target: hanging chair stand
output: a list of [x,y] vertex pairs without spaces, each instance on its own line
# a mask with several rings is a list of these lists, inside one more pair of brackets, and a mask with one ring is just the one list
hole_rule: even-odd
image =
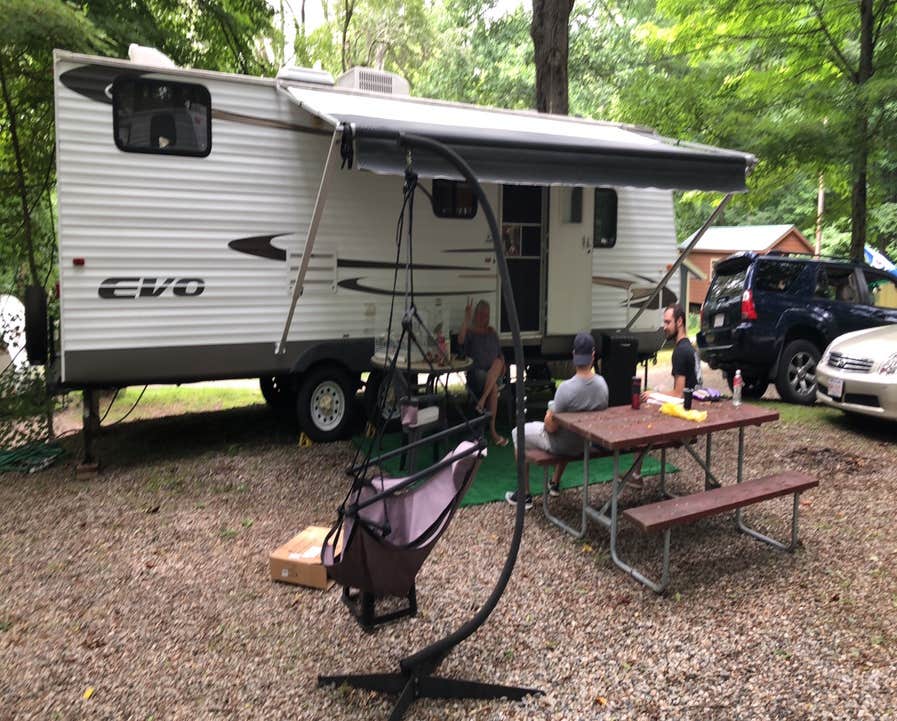
[[[514,530],[504,565],[491,593],[475,615],[452,633],[400,661],[398,672],[386,673],[339,675],[322,675],[318,677],[318,686],[335,685],[399,695],[389,721],[399,721],[413,702],[419,698],[472,699],[499,699],[520,700],[530,694],[541,694],[541,690],[435,676],[434,672],[456,646],[473,634],[483,625],[497,605],[511,577],[519,551],[524,525],[525,504],[517,503]],[[518,368],[524,367],[524,358],[518,317],[500,233],[493,210],[483,189],[469,165],[455,152],[441,143],[425,137],[402,133],[384,133],[383,139],[396,141],[408,154],[417,149],[439,155],[455,167],[474,191],[487,220],[494,247],[501,285],[503,304],[512,335],[514,362]],[[516,385],[516,416],[517,438],[523,438],[524,412],[523,383]],[[524,493],[525,465],[524,449],[520,443],[516,456],[518,497],[522,498]]]

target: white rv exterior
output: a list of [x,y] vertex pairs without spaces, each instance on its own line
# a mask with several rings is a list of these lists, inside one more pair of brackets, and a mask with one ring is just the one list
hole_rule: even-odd
[[[282,354],[277,352],[332,134],[276,87],[275,80],[191,70],[150,68],[124,61],[56,52],[55,74],[61,318],[58,375],[61,387],[74,388],[248,377],[285,378],[311,404],[316,394],[306,380],[325,381],[349,394],[369,365],[375,336],[384,332],[393,294],[396,223],[402,199],[402,179],[346,169],[335,173],[307,273]],[[527,352],[534,358],[567,358],[572,334],[587,327],[597,333],[624,328],[644,290],[654,286],[677,256],[671,191],[617,187],[617,239],[614,247],[594,247],[594,188],[583,189],[579,219],[569,217],[569,188],[553,187],[541,190],[537,283],[514,289],[518,297],[537,295],[536,314],[523,326]],[[444,321],[457,332],[467,300],[485,298],[492,303],[494,324],[499,325],[500,299],[494,254],[483,212],[470,219],[437,218],[423,196],[417,196],[414,219],[415,288],[423,316]],[[211,146],[203,157],[125,151],[116,146],[112,98],[118,77],[201,85],[211,97]],[[671,299],[667,293],[633,328],[645,353],[657,350],[661,305]],[[182,136],[203,123],[198,114],[180,113],[167,132]],[[504,187],[491,183],[485,191],[502,221]],[[133,137],[145,144],[148,122],[134,121]],[[341,428],[308,428],[320,439],[341,432]],[[422,177],[421,184],[429,191],[433,182]]]

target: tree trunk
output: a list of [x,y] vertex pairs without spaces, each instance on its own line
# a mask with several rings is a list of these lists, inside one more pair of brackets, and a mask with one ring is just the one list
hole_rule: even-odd
[[530,31],[533,42],[536,73],[536,109],[541,112],[567,115],[569,110],[568,89],[569,17],[575,0],[533,0],[533,13]]
[[869,130],[867,102],[863,87],[873,75],[874,36],[873,31],[874,23],[873,0],[860,0],[859,6],[861,23],[860,46],[860,57],[856,79],[858,102],[856,106],[857,112],[855,129],[856,133],[853,149],[851,215],[851,240],[850,255],[852,260],[859,262],[863,261],[867,230],[867,172],[869,148]]
[[866,242],[867,218],[867,175],[868,153],[868,121],[865,115],[857,119],[856,137],[852,170],[851,221],[851,233],[850,258],[856,262],[862,262],[864,257],[864,249]]
[[348,60],[348,33],[354,11],[354,0],[344,0],[344,14],[341,32],[341,63],[342,73],[348,70],[347,64]]

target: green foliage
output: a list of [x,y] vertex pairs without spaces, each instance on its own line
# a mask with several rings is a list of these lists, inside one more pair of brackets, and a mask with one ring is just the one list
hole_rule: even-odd
[[28,282],[43,284],[52,265],[54,241],[52,207],[55,161],[54,152],[52,51],[54,47],[68,46],[75,50],[102,51],[106,47],[100,34],[81,13],[59,0],[0,0],[0,69],[0,209],[0,257],[2,270],[0,291],[20,293]]
[[[826,218],[830,221],[850,214],[850,187],[856,176],[854,166],[864,144],[870,149],[870,218],[878,218],[875,207],[895,199],[882,192],[894,179],[892,142],[897,106],[897,45],[893,41],[897,12],[894,3],[876,3],[875,74],[865,84],[858,78],[860,18],[856,3],[827,2],[759,3],[747,0],[725,0],[714,5],[713,12],[690,0],[662,0],[637,31],[647,50],[647,63],[630,71],[619,95],[619,119],[650,124],[664,133],[691,140],[750,150],[761,159],[749,182],[751,193],[730,205],[725,223],[791,222],[808,231],[815,223],[816,201],[815,189],[821,172],[828,190]],[[886,217],[869,224],[869,241],[882,247],[890,224]],[[868,120],[868,130],[859,130],[862,119]],[[680,216],[692,219],[694,207]]]
[[129,44],[134,43],[157,48],[181,66],[257,75],[272,74],[276,69],[266,55],[264,44],[274,37],[273,16],[275,11],[266,0],[115,0],[75,0],[74,2],[94,25],[102,30],[107,38],[113,55],[126,56]]
[[438,24],[438,42],[425,60],[415,89],[419,94],[443,99],[508,108],[533,108],[535,103],[535,78],[532,43],[529,36],[530,12],[521,6],[503,15],[498,14],[496,0],[447,0]]
[[436,29],[437,15],[424,0],[323,0],[326,22],[306,35],[300,27],[295,44],[295,64],[313,66],[317,63],[336,76],[355,66],[373,67],[400,74],[414,84],[426,59],[432,55],[437,39]]
[[[625,120],[625,114],[620,103],[621,93],[632,84],[640,71],[649,60],[648,50],[640,35],[640,26],[653,16],[654,0],[630,0],[626,2],[607,2],[603,0],[576,0],[571,15],[569,69],[570,114],[604,120]],[[644,123],[642,119],[636,118],[631,122]]]

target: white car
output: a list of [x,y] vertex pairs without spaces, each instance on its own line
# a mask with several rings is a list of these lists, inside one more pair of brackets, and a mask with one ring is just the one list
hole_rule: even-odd
[[825,351],[816,369],[817,401],[849,412],[897,420],[897,325],[888,325],[845,334],[835,339]]

